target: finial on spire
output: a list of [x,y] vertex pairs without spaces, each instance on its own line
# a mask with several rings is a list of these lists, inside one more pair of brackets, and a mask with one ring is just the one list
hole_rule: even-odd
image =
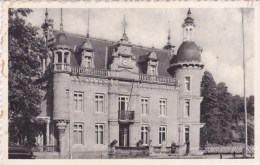
[[191,11],[189,7],[187,15],[190,16],[191,15]]
[[168,27],[169,25],[168,34],[168,44],[172,43],[171,42],[171,35],[170,26],[170,22],[168,20]]
[[48,11],[46,7],[45,16],[45,20],[49,19],[48,18]]
[[88,16],[87,29],[87,37],[88,39],[90,35],[89,34],[89,20],[90,16],[89,18],[90,13],[90,9],[88,9]]
[[125,14],[124,16],[123,21],[123,34],[126,34],[126,29],[127,23],[125,18]]
[[60,15],[61,13],[61,18],[60,27],[60,31],[63,32],[63,21],[62,16],[63,18],[62,7],[60,11],[61,12]]

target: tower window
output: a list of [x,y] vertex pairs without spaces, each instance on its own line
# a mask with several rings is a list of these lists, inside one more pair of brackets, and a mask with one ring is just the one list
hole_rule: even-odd
[[151,75],[156,75],[156,66],[153,66],[152,64],[151,69]]
[[57,52],[58,62],[58,63],[62,63],[62,52]]
[[185,90],[187,91],[191,91],[191,80],[190,76],[186,76],[185,79]]
[[185,142],[186,144],[189,140],[190,133],[190,129],[189,126],[185,126],[185,130],[184,134],[185,132],[184,138],[185,136]]
[[66,52],[64,54],[64,62],[65,64],[69,63],[69,54],[70,53]]
[[189,99],[185,99],[185,103],[184,112],[184,116],[189,117],[190,115],[190,100]]

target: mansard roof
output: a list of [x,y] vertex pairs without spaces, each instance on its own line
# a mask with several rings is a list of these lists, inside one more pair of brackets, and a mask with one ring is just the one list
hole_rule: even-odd
[[[112,41],[90,37],[88,39],[94,49],[94,62],[95,68],[102,69],[107,69],[109,65],[111,62],[113,50],[115,47],[117,43],[117,41]],[[158,74],[160,76],[164,76],[171,77],[171,76],[167,71],[168,68],[170,64],[170,58],[168,54],[167,50],[161,49],[149,48],[138,45],[133,44],[132,47],[132,52],[136,57],[138,60],[140,56],[149,54],[150,52],[154,51],[156,54],[158,61],[159,59]],[[86,36],[75,34],[70,33],[66,33],[68,45],[69,46],[73,49],[74,47],[74,51],[71,56],[71,65],[74,66],[80,66],[79,59],[81,58],[80,49],[84,42],[86,42],[87,38]],[[137,65],[138,66],[140,74],[144,74],[141,69],[141,65],[140,67],[137,60],[136,66]],[[55,36],[59,33],[56,31],[54,32]]]

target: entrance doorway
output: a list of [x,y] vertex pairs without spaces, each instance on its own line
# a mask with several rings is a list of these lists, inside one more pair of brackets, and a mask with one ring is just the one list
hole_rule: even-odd
[[129,145],[129,125],[120,125],[119,128],[119,146],[124,147],[130,146]]

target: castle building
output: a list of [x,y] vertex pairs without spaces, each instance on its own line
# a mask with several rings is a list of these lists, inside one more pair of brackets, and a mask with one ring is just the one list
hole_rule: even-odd
[[199,150],[200,130],[204,125],[200,121],[200,104],[202,100],[200,93],[200,86],[204,65],[201,61],[201,49],[195,44],[194,39],[195,24],[189,10],[182,26],[183,30],[183,41],[175,55],[173,50],[175,46],[171,44],[170,31],[168,38],[168,42],[162,49],[148,48],[132,44],[126,33],[125,25],[122,38],[116,42],[95,38],[88,35],[84,36],[67,33],[63,30],[62,15],[61,9],[61,17],[60,30],[56,32],[53,28],[54,21],[48,17],[48,13],[46,8],[46,17],[42,27],[46,43],[46,53],[42,63],[42,74],[41,78],[44,82],[45,90],[42,90],[43,99],[41,105],[42,113],[39,118],[45,120],[45,133],[41,141],[42,145],[58,147],[59,151],[64,159],[68,155],[83,152],[105,152],[112,141],[117,140],[117,147],[135,147],[140,140],[145,145],[160,146],[165,140],[166,146],[170,146],[173,140],[177,145],[183,145],[189,140],[191,152]]

